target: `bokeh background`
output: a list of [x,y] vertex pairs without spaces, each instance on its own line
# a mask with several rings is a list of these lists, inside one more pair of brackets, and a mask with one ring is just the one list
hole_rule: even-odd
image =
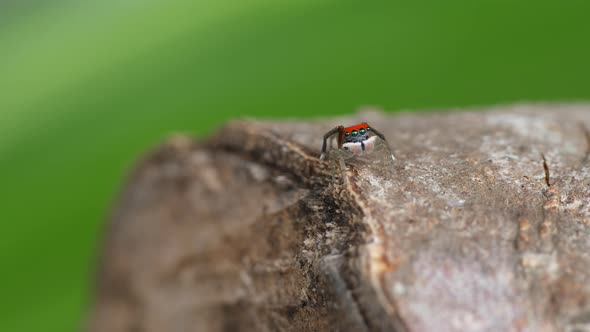
[[81,327],[91,298],[92,279],[104,222],[125,176],[141,153],[170,134],[181,131],[204,137],[225,121],[239,116],[312,117],[349,113],[364,105],[378,105],[388,110],[435,109],[527,101],[581,101],[590,99],[590,1],[499,0],[391,1],[380,2],[309,0],[287,1],[250,0],[246,1],[131,0],[67,1],[2,0],[0,8],[0,331],[75,331]]

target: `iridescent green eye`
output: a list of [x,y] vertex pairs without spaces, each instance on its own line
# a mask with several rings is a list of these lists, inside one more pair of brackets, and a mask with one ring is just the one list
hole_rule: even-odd
[[352,136],[356,137],[358,135],[358,131],[354,130],[353,132],[352,130]]
[[360,134],[363,135],[366,133],[365,129],[360,129]]

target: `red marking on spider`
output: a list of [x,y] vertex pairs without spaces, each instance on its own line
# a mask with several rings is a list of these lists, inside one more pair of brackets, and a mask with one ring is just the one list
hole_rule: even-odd
[[[377,130],[369,126],[369,124],[365,122],[363,123],[347,127],[342,126],[338,126],[327,132],[324,136],[321,157],[320,155],[320,160],[324,160],[327,149],[327,140],[337,134],[338,149],[346,150],[354,154],[361,153],[365,151],[372,151],[376,143],[376,137],[378,137],[387,144],[385,137]],[[395,160],[395,158],[392,154],[391,158]]]
[[355,130],[365,129],[370,128],[367,123],[363,122],[363,123],[352,126],[351,126],[344,128],[344,131],[350,133]]

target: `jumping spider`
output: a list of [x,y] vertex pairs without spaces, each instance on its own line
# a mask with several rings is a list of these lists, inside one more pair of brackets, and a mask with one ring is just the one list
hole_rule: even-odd
[[[322,152],[319,160],[324,160],[327,149],[327,141],[336,134],[338,134],[337,139],[339,149],[343,149],[354,154],[360,153],[364,151],[371,151],[375,146],[377,136],[387,144],[385,137],[377,130],[371,127],[365,122],[349,127],[345,127],[341,125],[334,128],[325,134],[323,140]],[[392,153],[391,157],[394,161],[395,159]]]

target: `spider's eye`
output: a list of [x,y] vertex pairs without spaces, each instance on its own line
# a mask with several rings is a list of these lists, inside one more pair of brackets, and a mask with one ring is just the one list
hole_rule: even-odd
[[368,128],[367,126],[366,131],[370,131],[371,130],[369,126]]
[[346,137],[350,136],[350,134],[351,133],[347,132],[345,134]]
[[366,133],[365,129],[360,129],[360,134],[363,135]]
[[353,132],[352,130],[352,136],[356,137],[358,135],[358,131],[354,130]]

